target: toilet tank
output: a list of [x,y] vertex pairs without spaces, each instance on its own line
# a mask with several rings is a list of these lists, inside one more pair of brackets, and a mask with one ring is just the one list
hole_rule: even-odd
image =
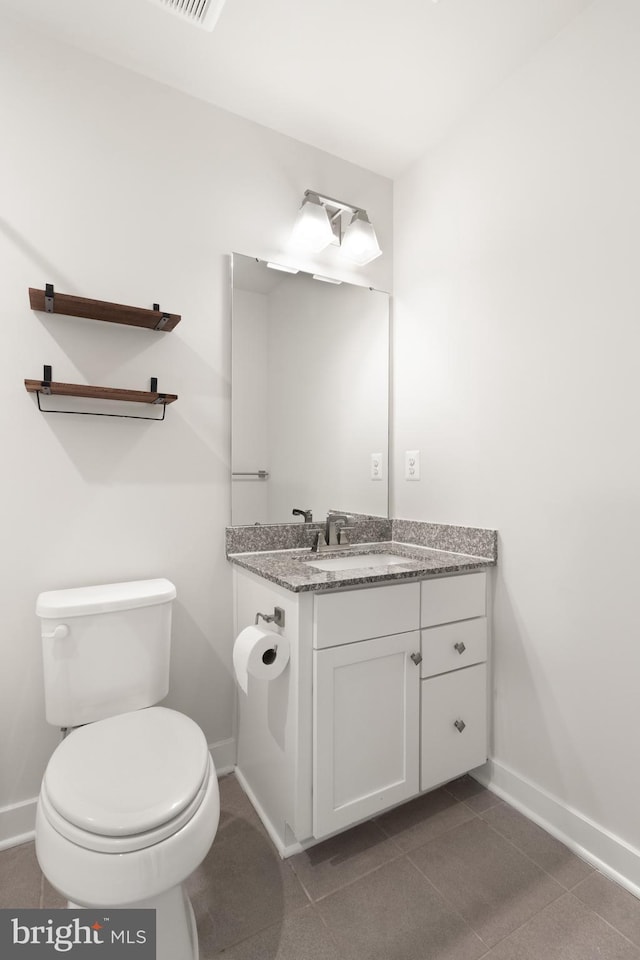
[[49,723],[63,727],[72,727],[152,705],[164,698],[168,693],[172,602],[176,595],[175,585],[165,579],[153,579],[43,592],[37,597],[36,612],[41,619],[46,718]]

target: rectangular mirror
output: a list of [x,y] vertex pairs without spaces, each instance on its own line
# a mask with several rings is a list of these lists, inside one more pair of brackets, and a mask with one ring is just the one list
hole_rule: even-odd
[[329,509],[387,517],[388,510],[389,359],[390,326],[389,294],[348,283],[326,282],[301,271],[294,273],[269,268],[265,262],[238,254],[232,254],[232,521],[233,525],[304,522],[293,510],[312,511],[313,520],[324,520]]

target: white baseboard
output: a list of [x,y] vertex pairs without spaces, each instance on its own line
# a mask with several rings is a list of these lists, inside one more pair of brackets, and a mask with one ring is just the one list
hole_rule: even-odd
[[234,737],[208,745],[209,749],[216,771],[218,777],[231,773],[235,769],[236,755],[236,743]]
[[472,776],[563,843],[577,855],[614,880],[634,895],[640,898],[640,851],[625,841],[498,761],[490,760],[483,766],[473,771]]
[[[0,808],[0,850],[16,846],[34,839],[37,796],[25,801]],[[233,771],[235,764],[236,747],[234,738],[208,745],[218,777]]]
[[0,808],[0,850],[21,844],[33,840],[34,836],[37,796],[25,801]]
[[235,767],[235,775],[245,793],[255,810],[268,833],[281,858],[285,859],[303,850],[303,846],[297,842],[287,845],[283,841],[252,790],[241,771],[238,767]]

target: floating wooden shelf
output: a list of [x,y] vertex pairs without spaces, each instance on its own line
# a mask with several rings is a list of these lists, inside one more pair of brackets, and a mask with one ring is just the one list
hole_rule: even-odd
[[[27,392],[36,393],[38,408],[42,413],[63,413],[79,415],[89,415],[115,417],[133,419],[164,420],[167,405],[178,399],[177,395],[157,392],[157,378],[151,378],[149,391],[133,390],[52,381],[52,369],[50,365],[44,365],[42,380],[25,379],[24,383]],[[105,400],[111,400],[162,406],[162,417],[125,414],[103,413],[92,411],[54,409],[41,406],[41,396],[59,396]]]
[[39,380],[24,379],[25,387],[28,392],[49,395],[110,400],[152,404],[169,404],[178,399],[178,395],[161,393],[157,391],[143,391],[58,382],[46,382]]
[[161,311],[158,304],[152,309],[140,308],[75,296],[56,293],[51,284],[47,284],[45,290],[29,288],[29,296],[31,308],[40,311],[140,327],[167,332],[173,330],[181,320],[181,316]]

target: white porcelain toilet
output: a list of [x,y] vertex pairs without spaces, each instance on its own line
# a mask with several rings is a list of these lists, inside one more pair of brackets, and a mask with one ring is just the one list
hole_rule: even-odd
[[45,592],[38,597],[36,611],[41,620],[47,722],[71,730],[52,755],[43,778],[36,818],[36,854],[45,877],[75,906],[156,908],[157,960],[198,960],[198,944],[192,906],[181,884],[206,856],[217,830],[220,809],[217,777],[203,732],[190,718],[176,711],[155,705],[168,691],[172,602],[177,590],[167,579],[155,579]]

